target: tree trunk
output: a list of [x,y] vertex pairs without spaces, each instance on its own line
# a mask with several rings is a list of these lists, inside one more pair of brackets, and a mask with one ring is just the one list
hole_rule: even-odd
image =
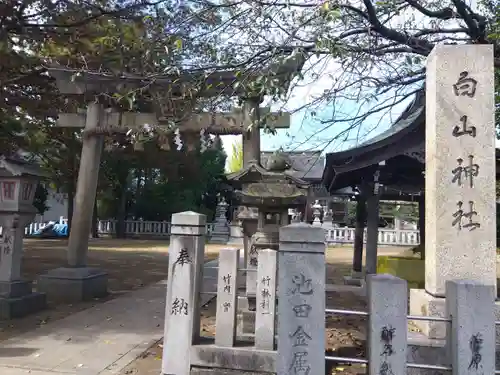
[[120,176],[119,187],[120,185],[120,192],[118,210],[117,215],[116,238],[126,238],[126,214],[127,200],[128,176],[129,172],[127,170],[126,173],[122,173]]
[[141,193],[141,188],[143,172],[142,169],[138,168],[137,168],[135,172],[136,172],[136,197],[139,197]]
[[91,236],[93,238],[99,238],[98,229],[98,213],[97,196],[96,199],[94,201],[94,205],[92,221]]

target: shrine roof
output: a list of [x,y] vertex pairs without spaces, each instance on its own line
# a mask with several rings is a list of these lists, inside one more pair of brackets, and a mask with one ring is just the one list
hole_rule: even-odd
[[254,183],[273,183],[277,182],[282,183],[290,183],[302,188],[306,188],[310,185],[308,182],[297,177],[292,173],[287,162],[283,157],[283,153],[281,153],[274,164],[265,168],[257,162],[252,160],[249,162],[248,166],[236,172],[228,174],[226,177],[230,184],[234,186],[239,186],[243,184]]
[[[29,162],[20,158],[14,157],[10,157],[0,156],[0,171],[4,171],[8,172],[12,176],[19,177],[23,176],[46,177],[46,173],[42,171],[39,165]],[[5,172],[0,172],[0,175],[4,175]]]
[[[309,182],[321,181],[323,173],[325,161],[325,157],[321,155],[321,151],[295,151],[283,152],[289,159],[291,168],[287,171],[293,176]],[[261,164],[265,166],[269,157],[274,153],[271,151],[261,152]]]
[[[386,186],[390,191],[386,195],[397,196],[403,194],[411,196],[417,195],[424,189],[425,181],[423,172],[425,171],[425,90],[418,92],[414,100],[388,130],[358,146],[341,152],[327,154],[325,167],[322,182],[331,194],[336,194],[337,190],[352,186],[359,186],[363,181],[372,179],[373,174],[379,167],[379,162],[386,162],[380,170],[379,182]],[[500,175],[500,150],[496,149],[497,180]]]
[[[425,142],[425,93],[423,89],[416,94],[414,99],[410,104],[396,120],[389,129],[356,147],[343,151],[326,154],[326,163],[323,173],[323,183],[330,192],[349,186],[359,185],[361,179],[381,162],[397,157],[399,162],[394,165],[397,171],[401,171],[401,163],[408,166],[402,169],[403,174],[411,174],[409,180],[420,182],[421,173],[424,167],[422,160],[404,155],[409,152],[423,150]],[[392,182],[398,176],[393,172],[390,176]]]

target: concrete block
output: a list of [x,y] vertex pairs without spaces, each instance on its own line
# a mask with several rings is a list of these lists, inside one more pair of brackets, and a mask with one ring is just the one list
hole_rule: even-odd
[[37,291],[45,293],[51,299],[72,302],[82,301],[105,297],[108,293],[107,287],[108,275],[107,273],[99,269],[87,267],[81,267],[75,268],[64,267],[51,270],[45,274],[38,277],[37,284]]
[[357,275],[343,276],[344,284],[346,285],[362,287],[365,285],[365,281],[363,277],[358,277]]
[[222,369],[212,368],[208,368],[192,367],[191,370],[190,375],[275,375],[268,372],[253,372],[237,370]]
[[252,346],[240,347],[234,347],[230,348],[207,344],[208,345],[195,345],[191,347],[190,357],[191,359],[191,366],[198,367],[210,367],[216,369],[231,369],[235,371],[242,371],[262,373],[276,373],[276,352],[267,350],[259,350]]
[[32,281],[18,280],[20,281],[0,281],[0,298],[13,298],[20,297],[32,293]]
[[[451,360],[446,345],[446,340],[442,339],[430,339],[421,333],[417,332],[408,332],[408,344],[407,359],[408,363],[426,364],[430,364],[447,367],[451,367]],[[407,375],[429,375],[429,370],[421,369],[408,368]],[[497,345],[495,357],[496,368],[500,368],[500,349]],[[434,370],[430,373],[433,375],[450,375],[450,371],[440,370]]]
[[[446,298],[434,297],[429,294],[423,289],[410,289],[410,315],[423,316],[439,317],[443,318],[446,317]],[[415,321],[414,323],[429,339],[444,339],[446,336],[447,324],[446,322],[426,321]]]
[[43,293],[30,293],[19,297],[4,298],[0,297],[0,320],[6,320],[14,318],[20,318],[30,314],[38,312],[44,310],[46,307],[46,295]]

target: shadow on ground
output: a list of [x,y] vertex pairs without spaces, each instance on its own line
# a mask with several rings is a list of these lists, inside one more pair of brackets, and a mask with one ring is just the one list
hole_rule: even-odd
[[[78,312],[92,307],[115,298],[124,294],[158,282],[167,278],[168,264],[168,242],[141,240],[130,240],[96,239],[89,242],[88,265],[105,270],[109,276],[108,284],[110,293],[106,298],[72,304],[66,304],[56,301],[48,300],[48,309],[43,311],[23,318],[6,321],[0,321],[0,341],[45,325],[50,322],[61,319]],[[24,251],[21,270],[23,278],[35,281],[33,286],[36,290],[36,277],[52,269],[66,265],[66,256],[67,240],[55,239],[36,240],[29,239],[24,242]],[[206,254],[206,260],[216,259],[217,249],[210,246]],[[165,285],[160,293],[164,296]]]
[[[366,318],[357,316],[331,315],[326,318],[325,337],[327,350],[324,355],[357,358],[365,358],[364,350],[366,337]],[[153,375],[161,372],[162,343],[160,340],[149,348],[138,358],[123,369],[120,375]],[[326,292],[326,306],[330,309],[346,309],[366,311],[366,303],[363,297],[350,292]],[[328,361],[326,367],[328,375],[360,375],[366,373],[366,368],[361,365],[351,365],[343,361],[336,362]],[[216,302],[215,299],[202,309],[201,331],[203,336],[214,336],[216,332],[215,320]],[[328,263],[327,268],[327,278],[330,283],[338,283],[342,281],[344,275],[349,274],[351,265],[343,263]]]
[[26,356],[32,355],[34,353],[39,349],[35,348],[10,348],[0,347],[0,358],[8,358]]
[[[69,346],[86,344],[85,348],[90,351],[88,358],[98,357],[111,345],[119,345],[125,338],[131,342],[144,343],[144,337],[160,339],[164,321],[166,284],[157,282],[167,279],[168,259],[168,244],[160,241],[99,239],[90,242],[88,257],[88,265],[106,270],[109,274],[109,282],[110,296],[105,299],[69,305],[58,305],[49,300],[49,310],[22,319],[0,322],[0,341],[27,331],[21,338],[16,337],[2,344],[5,350],[11,350],[10,358],[29,356],[32,349],[42,354],[36,361],[43,359],[43,353],[56,352]],[[24,277],[32,280],[42,273],[65,264],[67,240],[26,240],[22,271]],[[335,351],[345,347],[360,347],[365,337],[365,321],[358,317],[333,316],[326,319],[327,348]],[[327,283],[334,284],[342,283],[344,276],[350,273],[350,263],[352,256],[347,249],[328,249],[326,258],[328,263],[326,269]],[[326,295],[328,308],[366,310],[365,301],[359,296],[352,293],[340,293],[330,292]],[[215,309],[205,308],[203,312],[201,325],[204,334],[215,333]],[[208,245],[205,252],[206,260],[215,259],[219,249],[228,245],[218,246]],[[161,361],[154,356],[151,366],[157,374]],[[54,330],[49,323],[67,317]],[[45,347],[43,337],[50,337],[53,347]],[[83,310],[94,306],[92,315]],[[126,293],[135,289],[137,293]],[[205,285],[211,284],[207,279]]]

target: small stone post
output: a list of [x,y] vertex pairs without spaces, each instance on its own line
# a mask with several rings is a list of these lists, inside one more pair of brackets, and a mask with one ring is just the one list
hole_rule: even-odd
[[199,335],[199,321],[200,315],[199,306],[203,261],[202,263],[204,247],[200,245],[204,240],[206,229],[206,215],[189,211],[172,215],[171,235],[169,251],[169,264],[166,303],[162,368],[162,375],[189,375],[190,369],[190,347]]
[[448,315],[452,320],[448,337],[449,349],[451,353],[452,375],[495,374],[495,320],[494,305],[496,289],[491,285],[484,285],[473,281],[461,280],[459,281],[446,281],[446,300]]
[[369,321],[368,340],[367,344],[369,363],[369,374],[406,374],[407,330],[408,332],[407,315],[408,292],[406,281],[391,275],[382,274],[382,275],[367,275]]
[[229,249],[221,249],[219,255],[219,263],[217,289],[216,329],[215,344],[219,346],[233,347],[235,342],[236,332],[237,290],[238,292],[238,269],[240,249],[227,248]]
[[274,350],[276,314],[276,293],[277,263],[278,259],[276,251],[271,249],[261,249],[258,254],[257,285],[256,313],[255,324],[255,346],[257,349]]
[[277,375],[301,374],[316,375],[325,375],[325,243],[324,230],[320,227],[301,223],[290,225],[280,228],[279,262],[278,269],[278,294],[280,303],[278,314],[278,334]]

